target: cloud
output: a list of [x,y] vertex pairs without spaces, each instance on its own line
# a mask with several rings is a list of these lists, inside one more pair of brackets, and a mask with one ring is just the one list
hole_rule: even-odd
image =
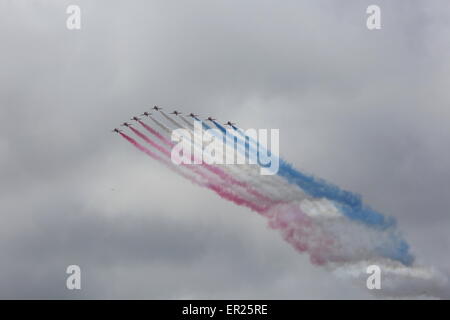
[[[224,298],[368,298],[367,291],[340,282],[322,270],[310,266],[307,258],[296,253],[257,217],[185,182],[124,144],[108,131],[121,122],[155,104],[236,121],[243,127],[280,128],[281,154],[295,165],[363,195],[367,202],[382,212],[395,216],[419,258],[442,267],[450,265],[443,253],[450,243],[448,206],[449,173],[447,143],[450,137],[448,102],[448,9],[447,2],[381,1],[383,30],[371,32],[365,28],[365,9],[369,1],[349,1],[344,5],[330,1],[284,2],[191,1],[187,4],[169,1],[136,1],[132,3],[104,1],[78,1],[82,11],[82,31],[68,31],[65,27],[67,1],[31,3],[19,0],[0,4],[3,70],[0,74],[0,209],[5,222],[0,226],[1,249],[0,297],[43,298],[111,297],[158,298],[213,297]],[[64,287],[66,265],[79,263],[86,278],[82,293],[68,292]]]

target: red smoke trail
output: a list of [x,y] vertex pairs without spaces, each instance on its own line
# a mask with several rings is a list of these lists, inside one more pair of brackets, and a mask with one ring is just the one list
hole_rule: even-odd
[[[205,183],[198,180],[188,175],[183,172],[169,160],[165,160],[145,147],[140,144],[132,138],[121,132],[120,135],[142,152],[172,168],[178,173],[192,182],[198,184],[198,185],[207,187],[217,193],[220,197],[230,201],[238,205],[245,206],[256,212],[263,214],[267,209],[253,202],[249,201],[234,194],[225,190],[219,186],[211,183]],[[194,168],[193,168],[195,172],[203,177],[201,178],[207,178],[200,172]],[[130,127],[134,131],[140,132],[135,129]]]
[[165,143],[170,145],[172,142],[163,136],[158,132],[149,126],[147,125],[143,122],[139,120],[138,122],[149,132]]
[[159,161],[164,162],[164,160],[156,154],[141,145],[136,141],[132,138],[125,134],[121,132],[120,131],[120,135],[137,148],[143,152],[147,154],[151,157]]
[[225,190],[216,184],[206,183],[192,176],[185,174],[179,167],[174,165],[170,160],[161,157],[140,144],[132,138],[123,133],[119,134],[138,149],[158,161],[169,167],[191,182],[201,186],[205,186],[216,193],[222,198],[230,201],[240,206],[244,206],[269,218],[269,227],[280,230],[284,239],[289,243],[297,250],[301,252],[307,251],[310,255],[311,262],[320,265],[328,261],[323,257],[328,255],[332,242],[326,235],[321,235],[321,233],[314,225],[310,218],[297,207],[288,206],[276,207],[268,212],[266,207],[242,198],[232,193]]
[[309,252],[311,263],[318,265],[323,265],[333,258],[331,253],[333,249],[334,241],[329,235],[324,233],[316,224],[298,205],[292,204],[283,204],[270,211],[271,215],[269,219],[269,226],[270,228],[279,230],[284,240],[293,246],[298,252]]
[[[273,206],[279,203],[263,195],[244,182],[240,181],[229,175],[222,170],[216,167],[210,165],[201,161],[195,161],[197,160],[194,155],[193,163],[202,162],[202,166],[206,168],[209,171],[218,176],[222,179],[231,184],[234,184],[244,188],[251,194],[267,204],[269,206]],[[146,130],[155,136],[168,146],[173,149],[174,143],[163,136],[155,130],[141,121],[138,121]],[[156,144],[146,136],[140,132],[136,129],[131,127],[133,132],[150,144],[153,145]]]
[[261,206],[255,203],[239,197],[234,194],[227,191],[219,186],[215,184],[207,184],[207,187],[214,191],[220,196],[224,198],[228,199],[234,203],[241,206],[245,206],[253,210],[254,211],[264,215],[267,210],[267,208],[263,206]]
[[177,168],[169,161],[164,160],[163,158],[156,154],[140,144],[132,138],[125,134],[120,132],[120,135],[138,149],[156,160],[173,169],[185,178],[194,183],[200,185],[203,183],[193,177],[186,174],[182,171]]
[[136,129],[132,127],[129,128],[138,136],[151,145],[165,155],[169,157],[171,156],[170,152],[168,150],[154,142],[142,133]]
[[[132,127],[129,128],[138,136],[158,150],[162,153],[168,158],[171,159],[171,153],[166,149],[153,141],[138,130]],[[192,170],[203,178],[208,180],[208,178],[204,173],[199,171],[197,167],[191,167]],[[184,166],[186,165],[182,163],[183,167]]]

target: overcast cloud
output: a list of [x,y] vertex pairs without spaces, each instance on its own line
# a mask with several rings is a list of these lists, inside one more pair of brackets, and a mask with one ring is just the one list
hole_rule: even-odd
[[[364,196],[365,201],[381,212],[397,217],[401,230],[420,262],[450,271],[450,165],[450,57],[450,3],[446,1],[286,1],[247,0],[205,1],[7,0],[0,5],[0,298],[371,298],[369,291],[338,280],[289,246],[254,213],[221,200],[212,193],[194,186],[126,144],[109,130],[155,104],[238,122],[242,128],[280,128],[280,153],[296,166]],[[83,290],[75,292],[65,289],[65,268],[71,264],[81,265]],[[365,24],[367,5],[378,4],[382,11],[382,30],[368,31]],[[66,30],[67,5],[78,4],[82,12],[82,30]]]

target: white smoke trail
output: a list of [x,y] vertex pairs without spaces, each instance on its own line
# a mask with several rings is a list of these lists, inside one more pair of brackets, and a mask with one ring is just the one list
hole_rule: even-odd
[[[266,175],[261,175],[259,169],[258,165],[241,164],[239,165],[219,165],[222,169],[250,184],[254,187],[262,190],[264,194],[271,197],[276,201],[288,201],[306,198],[307,196],[302,190],[283,179],[277,175],[270,176]],[[173,119],[172,119],[163,113],[162,114],[175,128],[171,129],[152,117],[150,117],[157,125],[163,129],[170,138],[173,129],[183,128],[189,132],[191,136],[185,137],[190,143],[194,134],[194,130],[185,126]],[[235,153],[233,147],[219,141],[221,147],[219,157],[223,159],[227,157],[227,156],[231,158]],[[195,140],[192,147],[203,150],[203,146],[195,143]],[[207,135],[206,130],[205,132],[202,127],[202,134]]]
[[[221,169],[213,167],[207,164],[198,166],[188,165],[194,170],[207,177],[207,179],[228,193],[240,198],[242,198],[249,202],[256,203],[260,206],[269,206],[273,205],[273,200],[256,190],[251,186],[242,182],[241,180],[236,179],[229,175]],[[171,154],[172,144],[167,137],[163,141],[162,139],[163,145],[157,144],[164,149],[167,154]],[[157,139],[161,139],[160,133],[149,127],[141,121],[140,122],[146,129],[157,135]],[[145,136],[141,136],[148,142],[154,144],[153,139],[148,140],[149,138]],[[130,129],[139,135],[143,134],[133,128]],[[189,139],[187,143],[191,143],[191,139]],[[165,131],[170,132],[170,129]]]
[[333,265],[328,266],[328,269],[339,278],[352,281],[359,286],[365,286],[367,281],[368,274],[366,272],[367,268],[372,265],[376,265],[380,268],[382,277],[380,290],[375,289],[370,292],[376,296],[387,298],[406,298],[425,299],[429,298],[440,299],[450,299],[450,283],[448,275],[432,267],[420,266],[415,266],[407,267],[398,262],[387,259],[378,259],[376,260],[368,260],[357,263],[353,263]]
[[[338,277],[352,280],[359,286],[366,287],[367,276],[367,266],[376,265],[380,267],[382,275],[382,285],[380,290],[369,291],[379,297],[409,298],[424,298],[429,297],[449,299],[450,293],[449,276],[433,268],[415,265],[407,266],[385,256],[394,253],[398,249],[400,236],[395,228],[382,229],[370,228],[359,222],[345,218],[333,202],[326,199],[314,199],[308,196],[298,188],[293,186],[277,176],[260,176],[257,165],[253,166],[247,165],[222,166],[229,173],[249,183],[266,195],[275,200],[280,200],[284,202],[272,208],[269,212],[269,226],[280,231],[284,239],[301,252],[307,251],[310,255],[312,262],[322,265]],[[153,118],[152,119],[170,137],[172,130]],[[179,128],[185,128],[193,135],[192,128],[172,120],[171,124]],[[224,144],[224,153],[235,151]]]
[[195,128],[194,127],[194,125],[187,120],[183,115],[180,115],[180,117],[185,124],[191,129]]
[[270,217],[269,226],[280,231],[284,239],[300,252],[309,252],[312,262],[323,266],[338,277],[354,282],[358,287],[367,288],[366,283],[370,274],[367,273],[367,267],[374,265],[379,267],[381,271],[381,288],[369,291],[376,296],[387,298],[431,298],[450,299],[450,281],[448,275],[432,267],[416,265],[407,266],[397,261],[384,257],[382,253],[396,245],[395,239],[397,231],[393,228],[388,230],[370,229],[358,222],[350,220],[342,216],[332,202],[325,199],[315,200],[306,199],[301,201],[283,204],[273,208],[268,213]]

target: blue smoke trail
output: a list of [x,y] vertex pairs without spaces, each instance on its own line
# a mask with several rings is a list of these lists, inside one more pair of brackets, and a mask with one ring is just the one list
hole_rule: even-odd
[[[412,265],[414,258],[409,252],[409,245],[401,236],[395,228],[395,220],[391,218],[387,218],[367,206],[363,205],[360,196],[341,190],[336,186],[329,184],[323,180],[312,177],[299,172],[284,160],[280,160],[280,169],[278,174],[286,179],[291,183],[296,185],[311,196],[315,198],[326,198],[332,200],[335,205],[344,216],[349,219],[364,223],[367,227],[380,229],[389,228],[385,231],[389,233],[390,240],[375,248],[376,252],[380,255],[400,262],[407,266]],[[261,146],[251,138],[242,133],[239,134],[246,139],[239,138],[236,134],[233,141],[226,139],[225,142],[234,148],[237,147],[238,151],[248,154],[249,150],[255,150],[255,144],[259,152],[263,152]],[[218,130],[212,130],[212,134],[223,141],[223,134],[227,134],[227,129],[216,122],[214,123]],[[211,127],[196,117],[195,120],[201,121],[203,130],[213,129]],[[244,152],[242,149],[243,140],[245,140],[245,144]],[[351,196],[355,197],[358,200],[353,202]],[[237,132],[242,131],[234,127]],[[249,142],[252,139],[253,147]],[[358,242],[358,239],[353,240]]]
[[[325,198],[335,202],[339,207],[344,215],[353,220],[359,221],[367,225],[385,229],[396,225],[396,221],[391,217],[386,217],[362,203],[361,196],[355,193],[343,190],[336,186],[314,176],[305,174],[293,168],[291,164],[287,163],[284,159],[279,158],[279,168],[278,175],[283,177],[290,183],[298,186],[310,196],[316,198]],[[267,152],[267,150],[251,137],[247,136],[243,131],[234,126],[233,129],[237,131],[245,140],[236,138],[239,145],[245,144],[246,157],[249,150],[257,154],[259,160],[259,152]],[[227,130],[219,122],[213,121],[216,127],[226,135]],[[252,142],[252,146],[247,141]],[[204,125],[208,128],[211,127]]]
[[410,248],[409,244],[404,240],[396,233],[390,233],[390,240],[383,246],[375,249],[377,253],[384,257],[399,261],[400,262],[407,266],[411,266],[416,258],[409,252]]
[[[248,157],[250,151],[246,148],[243,149],[242,144],[237,137],[234,137],[234,141],[236,141],[237,142],[236,147],[239,152],[247,157]],[[226,129],[222,127],[218,127],[218,129],[224,134],[219,134],[214,130],[211,131],[212,134],[223,141],[224,141],[224,136],[226,133]],[[212,129],[210,126],[196,117],[195,116],[195,120],[200,121],[202,124],[203,129],[206,130]],[[225,138],[225,142],[229,145],[227,146],[233,147],[233,151],[234,149],[235,143],[229,144],[232,142]]]
[[[308,194],[315,198],[326,198],[333,201],[339,210],[349,219],[361,222],[371,227],[386,229],[397,226],[394,218],[390,217],[386,217],[380,213],[363,204],[360,195],[348,191],[342,190],[336,186],[326,182],[325,180],[316,178],[312,176],[304,174],[295,169],[283,159],[279,159],[280,166],[278,174],[286,179],[289,183],[297,185]],[[399,261],[408,266],[413,263],[414,258],[409,251],[410,245],[396,233],[391,233],[392,241],[389,243],[395,243],[395,247],[389,246],[377,248],[377,251],[384,256]],[[251,137],[248,136],[239,129],[233,126],[234,129],[246,140],[244,141],[236,137],[235,140],[239,145],[245,144],[246,156],[250,150],[257,153],[259,160],[259,152],[267,152],[267,150]],[[216,127],[225,135],[228,130],[218,122],[213,121]],[[251,141],[255,146],[249,146]],[[207,124],[204,128],[210,128]]]

